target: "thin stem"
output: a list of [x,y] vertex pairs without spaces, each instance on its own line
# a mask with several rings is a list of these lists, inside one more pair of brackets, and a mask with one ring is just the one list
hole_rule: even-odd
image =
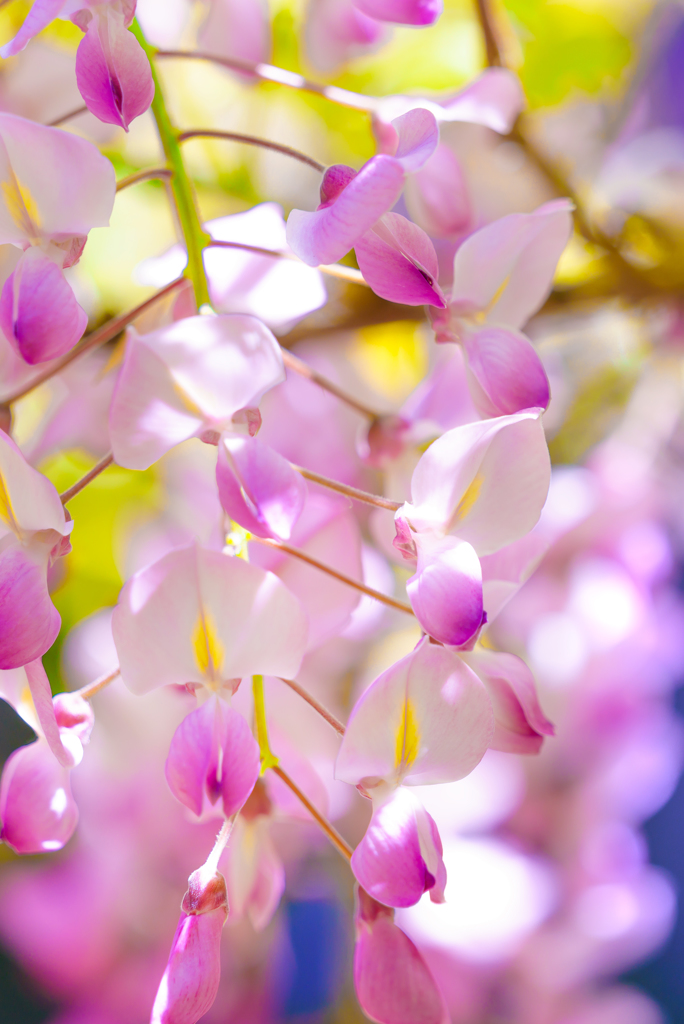
[[254,675],[252,679],[255,717],[256,729],[261,758],[261,775],[268,769],[276,767],[279,763],[278,759],[271,750],[268,735],[263,680],[263,675]]
[[114,339],[134,320],[161,299],[165,297],[183,284],[185,278],[179,278],[167,285],[142,303],[128,312],[112,319],[84,338],[82,342],[3,400],[3,405],[11,405],[43,383],[59,373],[72,362],[88,352]]
[[192,281],[197,307],[211,306],[208,283],[202,257],[203,250],[210,241],[210,237],[203,229],[197,210],[193,187],[185,166],[180,147],[178,131],[172,123],[166,106],[163,92],[154,61],[155,49],[149,45],[135,17],[129,27],[149,58],[155,91],[151,107],[167,162],[172,171],[171,186],[182,234],[188,255],[188,263],[184,274]]
[[56,127],[88,111],[88,106],[83,105],[52,121],[48,122],[46,126],[52,127]]
[[193,129],[178,133],[178,143],[197,138],[221,139],[245,144],[271,150],[293,158],[305,164],[322,173],[325,169],[325,165],[291,147],[256,137],[251,135],[211,129]]
[[275,766],[271,769],[292,791],[306,808],[340,853],[349,861],[354,853],[353,849],[326,818],[320,813],[302,791],[280,766]]
[[373,421],[379,418],[378,414],[345,392],[292,353],[286,349],[282,349],[283,360],[286,367],[313,382],[339,399],[362,415]]
[[113,463],[114,459],[111,450],[107,455],[102,458],[96,465],[79,480],[59,496],[64,506],[94,479]]
[[234,826],[236,814],[225,820],[218,834],[211,852],[205,862],[204,867],[213,873],[217,872],[220,858],[228,842]]
[[476,5],[478,17],[485,45],[487,66],[504,66],[494,20],[489,4],[489,0],[476,0]]
[[278,677],[313,708],[340,736],[344,736],[345,732],[345,728],[339,720],[329,711],[314,697],[297,682],[283,677]]
[[[236,249],[250,252],[260,255],[277,258],[286,258],[298,262],[302,262],[292,253],[272,250],[243,243],[219,240],[212,240],[209,247],[216,248]],[[327,275],[336,277],[362,286],[369,287],[360,270],[339,264],[319,265],[316,269]]]
[[158,50],[156,56],[160,59],[166,58],[200,60],[216,64],[226,68],[254,75],[262,80],[280,84],[290,88],[315,94],[334,103],[362,111],[371,112],[375,109],[378,103],[376,99],[346,90],[339,87],[317,83],[307,79],[297,73],[264,63],[256,63],[230,58],[220,57],[203,51]]
[[120,676],[120,669],[118,666],[115,670],[100,677],[91,683],[74,692],[79,696],[87,700],[110,684],[110,683]]
[[401,508],[401,504],[371,493],[349,486],[306,469],[292,463],[294,469],[306,479],[356,500],[372,506],[392,511],[396,511]]
[[168,168],[148,168],[133,173],[117,181],[116,190],[118,192],[140,182],[148,180],[167,180],[171,178],[174,173]]
[[339,581],[388,606],[412,616],[414,615],[413,609],[408,605],[379,592],[345,575],[313,558],[301,551],[283,542],[251,535],[249,540],[268,546],[299,559],[309,565],[331,576]]

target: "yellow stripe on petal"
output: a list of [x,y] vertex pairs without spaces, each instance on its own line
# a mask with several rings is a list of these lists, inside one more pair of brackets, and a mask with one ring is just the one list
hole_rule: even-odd
[[4,478],[0,472],[0,520],[18,536],[20,532],[13,509],[10,496]]
[[192,640],[196,661],[201,672],[211,680],[218,681],[220,672],[224,657],[224,649],[219,639],[216,628],[210,615],[202,608],[192,636]]
[[40,235],[40,219],[37,205],[27,186],[21,184],[11,170],[10,180],[0,183],[4,200],[10,214],[15,223],[25,236],[33,242],[39,241]]
[[482,475],[477,474],[465,492],[456,510],[454,517],[454,522],[464,519],[470,511],[478,498],[484,481]]
[[407,697],[403,705],[401,718],[396,732],[395,755],[395,767],[401,775],[414,763],[418,755],[420,742],[420,732],[417,717],[412,703]]

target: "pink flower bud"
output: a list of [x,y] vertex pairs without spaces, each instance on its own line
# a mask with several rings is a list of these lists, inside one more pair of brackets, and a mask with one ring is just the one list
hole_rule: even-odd
[[20,854],[42,853],[61,849],[73,834],[78,820],[78,811],[70,790],[69,770],[58,762],[44,739],[40,739],[15,751],[5,763],[0,784],[0,819],[2,823],[0,838]]
[[394,924],[394,911],[378,903],[359,886],[356,919],[356,941],[353,970],[357,997],[365,1015],[379,1024],[446,1024],[449,1018],[441,993],[418,949],[403,931]]
[[167,966],[159,986],[151,1014],[151,1024],[195,1024],[209,1009],[215,1000],[220,979],[220,942],[222,929],[228,914],[228,904],[225,881],[221,873],[210,873],[201,867],[190,876],[188,889],[181,904],[182,912],[173,941]]

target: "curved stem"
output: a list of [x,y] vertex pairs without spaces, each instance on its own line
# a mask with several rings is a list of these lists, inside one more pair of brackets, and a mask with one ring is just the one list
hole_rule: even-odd
[[[208,247],[244,250],[259,255],[277,258],[285,258],[297,262],[302,262],[292,253],[272,250],[243,243],[219,240],[212,240]],[[340,264],[331,264],[329,265],[319,265],[315,269],[325,274],[366,287],[370,287],[363,277],[360,270]]]
[[267,149],[274,151],[293,158],[307,165],[320,172],[325,171],[325,165],[291,147],[256,137],[251,135],[220,130],[208,129],[192,129],[178,133],[178,142],[184,142],[195,138],[227,140]]
[[345,732],[345,728],[339,720],[329,711],[314,697],[297,682],[283,677],[277,677],[289,687],[311,706],[340,736],[344,736]]
[[489,0],[475,0],[478,17],[485,45],[487,66],[505,66],[503,62],[494,20],[489,4]]
[[47,123],[46,126],[55,127],[67,122],[88,111],[88,106],[83,105],[52,121]]
[[173,176],[173,172],[168,168],[148,168],[133,173],[117,181],[116,190],[118,192],[140,182],[148,180],[168,180]]
[[349,497],[354,500],[376,507],[392,511],[396,511],[401,508],[401,504],[371,493],[344,484],[303,468],[292,463],[294,469],[306,479]]
[[113,455],[111,451],[102,458],[94,467],[79,480],[61,494],[60,497],[62,504],[65,505],[94,479],[113,463]]
[[281,767],[275,766],[271,769],[291,790],[305,807],[333,844],[346,860],[351,860],[353,849],[326,818],[320,813],[297,785]]
[[261,759],[261,776],[269,768],[275,768],[280,762],[271,750],[268,735],[263,680],[263,675],[253,675],[252,680],[256,730]]
[[172,171],[171,186],[179,222],[188,255],[188,263],[184,274],[192,281],[197,307],[211,306],[209,288],[201,253],[211,239],[203,229],[198,213],[192,184],[186,170],[179,144],[178,130],[173,125],[167,110],[161,83],[157,74],[154,61],[155,49],[149,45],[135,17],[129,27],[148,57],[155,88],[155,92],[151,107],[168,165]]
[[408,605],[383,594],[315,559],[303,552],[283,542],[251,535],[249,540],[268,546],[299,559],[309,565],[370,597],[383,603],[392,608],[413,616],[413,609]]
[[4,405],[10,405],[26,395],[43,383],[59,373],[72,362],[88,352],[114,339],[133,321],[159,300],[165,297],[184,283],[185,278],[179,278],[167,285],[142,303],[128,312],[112,319],[84,338],[82,342],[29,381],[2,400]]
[[316,384],[336,397],[362,415],[373,421],[379,418],[379,414],[369,408],[345,392],[292,353],[286,349],[281,349],[284,363],[286,367]]
[[117,667],[115,670],[98,678],[98,679],[91,683],[74,692],[84,699],[89,699],[116,679],[120,674],[120,668]]

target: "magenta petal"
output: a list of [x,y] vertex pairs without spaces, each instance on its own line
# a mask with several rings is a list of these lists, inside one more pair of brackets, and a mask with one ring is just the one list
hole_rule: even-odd
[[283,456],[256,438],[227,436],[219,444],[216,477],[221,504],[230,517],[246,529],[257,536],[288,540],[303,508],[306,495],[306,484],[304,479]]
[[407,582],[407,592],[414,611],[421,625],[430,636],[448,646],[461,647],[476,637],[483,622],[483,604],[481,570],[478,558],[471,545],[454,537],[449,537],[433,542],[415,534],[418,550],[417,571]]
[[434,821],[422,807],[416,797],[404,788],[398,788],[375,809],[366,833],[352,855],[351,864],[355,877],[367,892],[383,904],[395,907],[406,907],[414,905],[424,893],[437,885],[437,901],[442,901],[446,875],[442,857],[442,847]]
[[355,0],[356,6],[367,15],[379,21],[400,24],[423,26],[433,24],[441,15],[443,8],[442,0]]
[[549,382],[540,358],[529,340],[519,332],[495,326],[464,335],[464,349],[469,373],[474,379],[475,387],[471,389],[473,401],[482,415],[488,417],[515,413],[530,408],[547,408],[550,400]]
[[89,110],[102,121],[120,126],[127,130],[131,121],[149,108],[154,95],[154,86],[148,59],[134,35],[125,28],[123,18],[115,13],[108,14],[97,12],[90,18],[85,35],[78,48],[76,59],[76,74],[78,88]]
[[0,819],[2,823],[1,839],[22,854],[39,853],[62,848],[74,832],[78,818],[78,811],[71,794],[68,769],[59,764],[45,741],[39,740],[14,752],[5,763],[0,782]]
[[80,340],[87,326],[87,316],[79,304],[60,267],[38,247],[32,246],[22,256],[14,271],[4,284],[0,298],[0,327],[12,346],[27,363],[34,364],[50,360],[67,352]]
[[417,107],[395,118],[391,123],[397,134],[397,147],[394,153],[394,158],[400,162],[406,173],[412,173],[421,169],[434,153],[439,141],[439,129],[434,114],[426,109]]
[[392,157],[382,154],[368,161],[331,204],[312,213],[296,210],[291,211],[287,224],[287,242],[297,256],[310,266],[333,263],[346,254],[383,214],[390,210],[400,195],[404,181],[404,171],[400,163]]
[[65,0],[34,0],[30,10],[16,36],[10,41],[0,48],[0,55],[3,59],[14,55],[23,50],[29,41],[46,27],[53,19],[57,17],[64,6]]
[[41,562],[39,552],[34,559],[27,550],[12,539],[0,548],[0,670],[21,667],[41,657],[50,647],[56,638],[61,624],[61,619],[50,599],[47,584],[47,557]]
[[181,915],[173,941],[168,963],[157,993],[151,1014],[151,1024],[195,1024],[209,1009],[215,1001],[220,979],[220,943],[222,930],[226,917],[226,909],[224,905],[206,913]]
[[231,816],[242,806],[253,788],[259,773],[259,748],[244,718],[220,699],[212,697],[201,707],[187,715],[176,730],[172,739],[165,769],[167,781],[176,798],[199,816],[202,811],[204,794],[213,804],[221,797],[225,816]]
[[387,213],[371,230],[358,239],[355,245],[357,261],[366,281],[377,294],[388,300],[409,305],[430,305],[445,309],[446,303],[437,282],[438,264],[434,246],[423,230],[399,214]]
[[61,737],[51,690],[50,684],[41,660],[38,659],[27,664],[25,669],[31,695],[42,732],[54,756],[62,766],[69,768],[74,766],[76,760],[70,751],[63,745]]
[[392,911],[376,902],[360,888],[358,894],[359,905],[356,921],[357,942],[355,947],[353,969],[357,998],[366,1016],[379,1024],[445,1024],[450,1019],[442,996],[426,964],[417,948],[404,932],[395,925]]
[[490,745],[492,749],[515,753],[538,753],[541,748],[544,736],[554,736],[554,726],[545,716],[540,706],[533,675],[527,665],[519,658],[512,654],[484,649],[478,649],[462,656],[468,665],[475,671],[486,686],[494,710],[495,726],[494,736]]

